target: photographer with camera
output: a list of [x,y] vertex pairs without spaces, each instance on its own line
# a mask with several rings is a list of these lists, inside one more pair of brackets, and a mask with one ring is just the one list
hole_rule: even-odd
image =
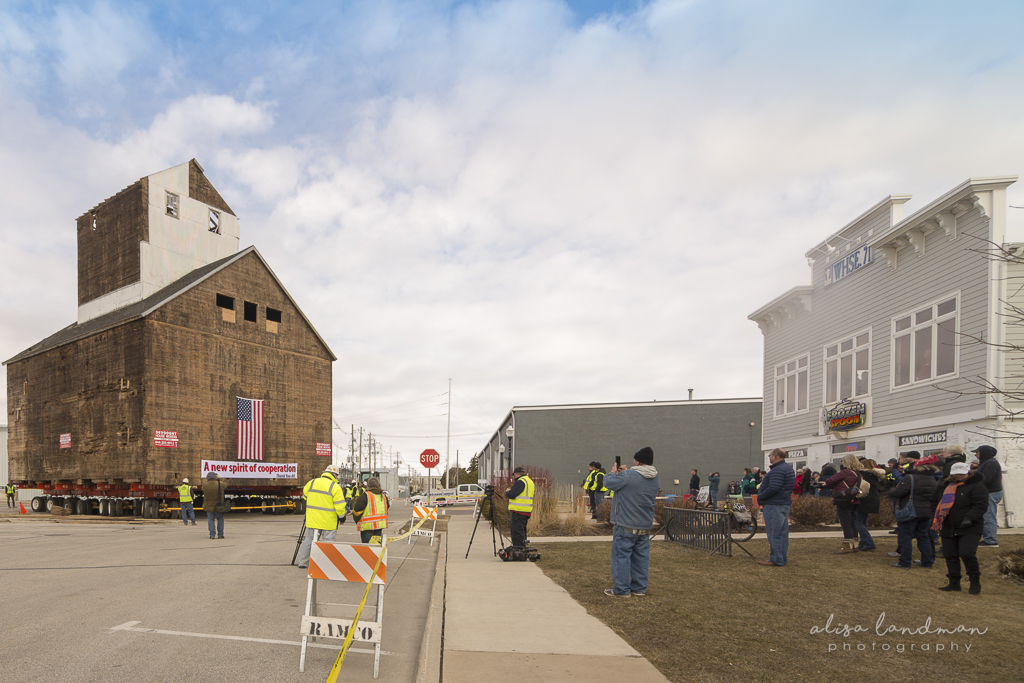
[[653,466],[653,448],[644,447],[634,455],[634,467],[629,469],[620,467],[618,463],[605,478],[605,486],[615,493],[612,502],[611,522],[614,526],[612,552],[612,575],[614,587],[604,591],[606,595],[624,597],[646,595],[649,571],[650,533],[654,520],[655,500],[661,485],[656,470]]
[[514,482],[511,488],[505,494],[508,501],[508,508],[510,515],[510,530],[512,546],[522,548],[527,547],[527,524],[532,512],[535,485],[522,466],[516,466],[513,473]]
[[298,568],[308,568],[313,541],[319,541],[329,543],[335,542],[339,523],[344,523],[346,516],[346,504],[342,488],[338,481],[338,467],[329,465],[320,476],[307,482],[303,488],[303,497],[306,501],[305,512],[305,532],[298,557]]

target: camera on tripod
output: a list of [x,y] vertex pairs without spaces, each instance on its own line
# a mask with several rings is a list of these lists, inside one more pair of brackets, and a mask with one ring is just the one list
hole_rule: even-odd
[[486,497],[490,497],[494,495],[495,491],[494,485],[488,484],[484,488],[484,494]]

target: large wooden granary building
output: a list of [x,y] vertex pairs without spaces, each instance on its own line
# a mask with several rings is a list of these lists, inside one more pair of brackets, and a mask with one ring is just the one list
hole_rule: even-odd
[[[11,479],[64,496],[163,497],[186,476],[195,485],[214,462],[234,491],[288,495],[330,463],[332,364],[336,358],[254,246],[239,251],[239,224],[233,211],[207,179],[199,164],[195,160],[143,178],[78,218],[78,321],[6,361]],[[242,405],[245,400],[256,435],[242,435]],[[240,439],[256,449],[242,460]],[[236,462],[254,469],[226,467]]]

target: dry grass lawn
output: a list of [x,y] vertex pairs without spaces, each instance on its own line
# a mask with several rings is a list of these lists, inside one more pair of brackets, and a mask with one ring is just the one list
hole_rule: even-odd
[[[610,585],[610,542],[535,544],[543,555],[537,566],[648,659],[673,683],[716,682],[759,683],[801,681],[848,682],[925,681],[929,683],[969,681],[995,682],[1024,680],[1024,666],[1019,654],[1024,628],[1024,586],[1003,579],[996,570],[998,553],[1024,547],[1024,536],[1000,535],[1000,549],[979,549],[982,571],[982,594],[960,593],[946,593],[935,590],[946,582],[941,557],[933,569],[893,569],[885,552],[895,549],[895,537],[876,533],[877,551],[836,556],[839,540],[791,538],[789,564],[783,568],[761,567],[741,552],[732,558],[713,556],[660,540],[652,545],[650,588],[645,598],[610,598],[602,593]],[[930,623],[931,634],[876,633],[876,623],[884,612],[884,626],[916,630]],[[845,635],[811,631],[824,628],[832,614],[832,630],[847,625],[868,630]],[[767,541],[752,541],[745,545],[759,560],[768,558]],[[937,628],[953,630],[962,625],[985,633],[934,633]]]

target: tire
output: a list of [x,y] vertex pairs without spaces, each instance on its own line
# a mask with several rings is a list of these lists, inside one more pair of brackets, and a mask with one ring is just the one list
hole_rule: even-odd
[[753,518],[753,514],[751,521],[746,523],[740,523],[733,516],[732,521],[732,540],[742,542],[750,540],[757,533],[757,522]]
[[124,501],[121,499],[116,499],[113,503],[114,510],[112,516],[120,517],[124,515]]
[[82,498],[84,499],[78,499],[76,503],[76,511],[78,515],[84,516],[89,514],[91,510],[91,503],[88,499]]
[[33,512],[45,512],[47,509],[46,503],[47,499],[41,496],[36,496],[31,500],[30,507]]
[[262,510],[261,509],[262,514],[272,514],[274,509],[270,507],[273,503],[270,501],[273,499],[268,499],[264,498],[261,502]]
[[157,516],[158,505],[153,504],[157,502],[152,499],[144,499],[142,502],[142,516],[146,519],[155,519]]
[[67,497],[64,502],[64,506],[67,511],[69,515],[74,515],[78,514],[77,507],[78,499],[71,497]]
[[274,498],[274,505],[279,506],[274,508],[273,509],[273,514],[278,515],[284,515],[288,510],[284,507],[285,503],[285,498]]
[[109,516],[109,499],[102,499],[99,501],[98,512],[100,516]]
[[47,512],[50,512],[56,504],[55,498],[49,497],[45,501],[45,507]]

